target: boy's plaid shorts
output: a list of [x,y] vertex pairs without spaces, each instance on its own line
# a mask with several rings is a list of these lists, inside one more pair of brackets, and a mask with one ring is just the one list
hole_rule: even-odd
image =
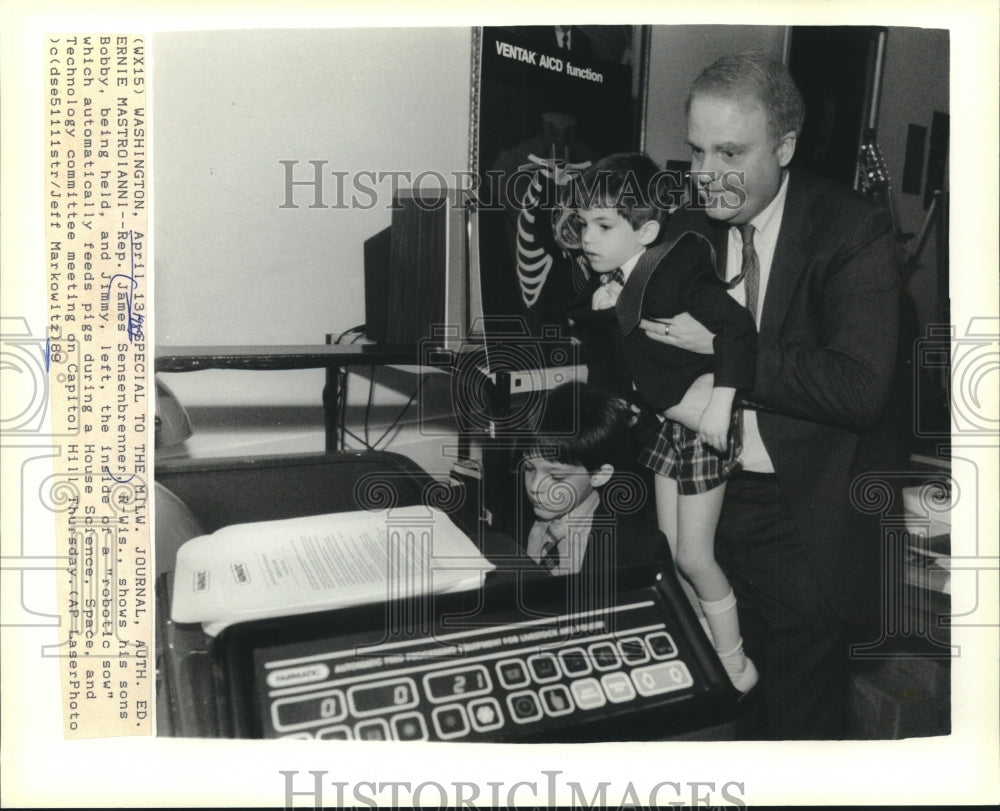
[[699,439],[696,432],[676,422],[667,419],[658,433],[646,444],[639,457],[639,463],[664,476],[676,479],[679,493],[685,495],[706,492],[719,486],[741,469],[743,465],[737,460],[742,452],[743,422],[742,409],[736,408],[733,412],[728,437],[727,451],[722,454]]

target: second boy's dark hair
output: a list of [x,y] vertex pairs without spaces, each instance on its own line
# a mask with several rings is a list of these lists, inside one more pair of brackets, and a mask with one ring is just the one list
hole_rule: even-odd
[[525,449],[525,455],[540,456],[566,464],[581,465],[589,471],[595,471],[605,464],[621,467],[624,449],[627,445],[627,434],[629,411],[620,399],[612,397],[597,387],[577,381],[571,381],[555,388],[545,397],[543,413],[536,432]]

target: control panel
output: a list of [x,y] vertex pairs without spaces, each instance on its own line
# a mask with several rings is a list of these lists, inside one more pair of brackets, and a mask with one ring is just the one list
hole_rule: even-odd
[[[529,589],[484,589],[485,600],[454,595],[437,596],[433,609],[393,604],[245,624],[228,629],[218,639],[226,691],[231,697],[234,734],[250,737],[404,741],[629,740],[666,736],[672,731],[720,721],[732,707],[733,691],[671,573],[658,573],[650,583],[626,585],[612,605],[573,608],[565,601],[566,593],[552,594],[553,584],[567,578],[552,578]],[[335,628],[366,629],[335,633]]]

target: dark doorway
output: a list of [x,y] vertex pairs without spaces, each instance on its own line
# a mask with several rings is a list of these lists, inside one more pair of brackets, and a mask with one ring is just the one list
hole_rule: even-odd
[[806,117],[794,158],[795,165],[850,185],[854,184],[858,154],[864,130],[869,127],[877,101],[881,76],[881,56],[884,51],[885,28],[844,26],[794,26],[791,30],[789,69],[806,101]]

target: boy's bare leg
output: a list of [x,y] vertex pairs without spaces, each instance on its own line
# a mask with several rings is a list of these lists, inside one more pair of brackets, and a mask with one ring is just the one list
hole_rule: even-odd
[[681,495],[677,498],[677,561],[680,569],[693,585],[712,637],[713,644],[734,686],[742,692],[746,692],[756,683],[758,676],[756,669],[743,652],[736,600],[728,580],[715,558],[714,549],[715,531],[719,520],[726,487],[722,485],[704,493]]
[[676,495],[677,532],[676,551],[678,565],[692,584],[700,600],[715,601],[724,598],[731,590],[728,580],[715,559],[714,547],[715,535],[726,489],[724,484],[704,493]]
[[657,473],[654,477],[654,493],[658,527],[667,538],[673,560],[681,575],[679,579],[684,592],[699,618],[703,618],[703,613],[696,591],[686,576],[680,569],[678,561],[677,541],[678,535],[678,503],[679,499],[676,480]]

